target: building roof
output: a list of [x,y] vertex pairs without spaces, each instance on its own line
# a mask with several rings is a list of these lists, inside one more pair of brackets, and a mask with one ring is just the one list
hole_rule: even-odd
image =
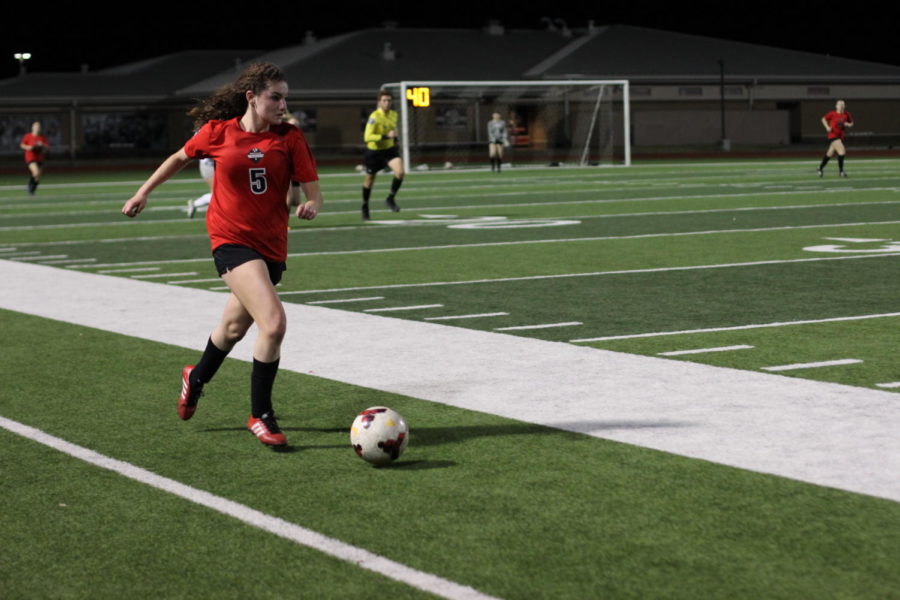
[[102,70],[76,73],[32,73],[0,81],[0,99],[3,103],[20,102],[25,98],[35,102],[57,102],[61,99],[71,99],[83,102],[123,99],[137,99],[143,101],[156,101],[172,98],[176,92],[201,78],[217,73],[232,71],[236,63],[251,60],[262,53],[258,50],[215,50],[211,51],[184,51]]
[[773,82],[786,81],[797,83],[818,82],[900,82],[900,67],[896,66],[815,54],[740,42],[623,25],[598,28],[584,37],[578,47],[554,60],[549,60],[538,70],[528,75],[548,79],[583,78],[623,78],[641,82],[718,80],[720,76],[720,60],[724,62],[726,81],[733,82],[753,80]]
[[549,28],[544,30],[504,30],[496,25],[482,30],[384,28],[363,30],[319,40],[309,37],[300,44],[269,52],[250,50],[185,51],[89,73],[32,73],[0,81],[0,104],[57,102],[61,99],[95,100],[178,101],[207,94],[233,79],[242,65],[255,60],[275,62],[285,70],[293,97],[313,96],[353,98],[368,97],[384,83],[417,80],[509,81],[527,79],[628,79],[636,83],[719,82],[721,59],[727,82],[814,83],[900,83],[900,66],[833,57],[726,40],[622,25],[613,25],[576,32]]

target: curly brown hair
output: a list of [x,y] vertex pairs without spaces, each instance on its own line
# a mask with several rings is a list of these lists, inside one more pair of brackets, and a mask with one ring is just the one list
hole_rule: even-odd
[[224,86],[205,99],[201,101],[186,114],[193,119],[196,129],[212,119],[218,119],[223,120],[241,116],[246,112],[247,106],[246,91],[251,90],[256,94],[262,93],[271,82],[287,81],[283,72],[278,66],[271,63],[254,63],[247,67],[234,82]]

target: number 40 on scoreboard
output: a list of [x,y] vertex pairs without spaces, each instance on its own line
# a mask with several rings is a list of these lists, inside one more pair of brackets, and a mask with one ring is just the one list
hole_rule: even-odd
[[415,87],[406,89],[406,99],[412,102],[413,107],[421,108],[430,106],[430,88],[426,87]]

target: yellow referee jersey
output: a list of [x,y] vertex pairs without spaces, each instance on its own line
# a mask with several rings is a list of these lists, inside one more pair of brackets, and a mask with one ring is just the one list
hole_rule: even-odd
[[395,110],[390,110],[385,114],[380,108],[373,111],[368,118],[364,134],[364,140],[368,148],[372,150],[384,150],[395,146],[395,138],[390,138],[384,137],[391,131],[397,129],[398,118],[398,114]]

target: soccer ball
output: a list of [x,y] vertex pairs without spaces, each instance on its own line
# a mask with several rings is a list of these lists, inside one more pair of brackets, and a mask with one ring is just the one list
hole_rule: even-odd
[[357,455],[368,462],[378,465],[386,464],[399,458],[407,446],[409,438],[409,430],[405,419],[395,411],[386,407],[379,406],[366,409],[357,415],[351,427],[350,436],[351,444]]

